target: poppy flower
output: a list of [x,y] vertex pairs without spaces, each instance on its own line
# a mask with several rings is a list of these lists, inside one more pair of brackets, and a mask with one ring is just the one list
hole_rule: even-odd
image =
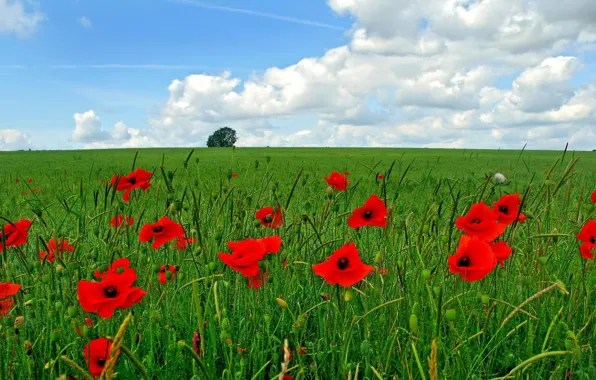
[[113,262],[105,271],[101,272],[97,269],[94,273],[94,276],[99,279],[104,279],[110,274],[121,274],[126,271],[130,271],[134,272],[136,277],[136,271],[130,267],[130,261],[125,258],[120,258]]
[[6,299],[0,300],[0,316],[3,316],[7,314],[11,309],[14,304],[14,299],[12,298],[8,298]]
[[354,210],[352,214],[348,219],[348,225],[352,228],[359,228],[365,226],[373,226],[385,228],[387,223],[387,210],[383,201],[376,195],[372,195],[363,206]]
[[118,216],[113,217],[109,224],[114,227],[119,227],[123,224],[126,223],[127,226],[132,226],[134,222],[134,217],[116,215]]
[[27,220],[19,220],[21,221],[12,224],[8,224],[4,225],[3,229],[0,233],[0,252],[2,252],[4,244],[7,247],[22,245],[27,243],[28,229],[31,225],[31,221]]
[[460,240],[457,252],[455,254],[448,257],[449,269],[452,273],[460,275],[463,280],[470,282],[480,280],[490,273],[496,266],[497,260],[488,243],[477,237],[470,237],[463,235]]
[[483,202],[481,202],[476,204],[472,205],[467,215],[459,217],[456,221],[456,225],[458,229],[462,230],[471,237],[476,237],[487,242],[491,242],[503,233],[506,227],[506,224],[498,223],[498,215],[487,205]]
[[281,245],[281,238],[277,235],[272,237],[260,239],[248,239],[238,242],[227,242],[232,254],[219,253],[219,258],[227,265],[241,274],[246,277],[253,277],[258,275],[260,270],[258,262],[262,260],[267,253],[277,253]]
[[73,252],[74,248],[69,242],[53,239],[51,239],[48,243],[47,247],[49,251],[49,254],[45,251],[40,252],[40,259],[43,260],[47,256],[46,260],[50,262],[54,262],[56,254],[60,254],[64,252]]
[[[521,203],[520,197],[518,193],[507,195],[501,197],[493,206],[492,210],[496,213],[498,222],[507,225],[511,224],[518,216],[520,203]],[[518,220],[524,215],[520,213]]]
[[16,183],[20,183],[20,179],[16,178],[18,179],[15,179],[15,181]]
[[507,242],[502,241],[502,242],[493,243],[489,243],[489,244],[494,255],[498,263],[503,267],[504,267],[504,263],[509,257],[512,252],[512,250],[507,243]]
[[150,180],[153,174],[152,172],[149,172],[139,168],[136,171],[132,172],[128,175],[119,177],[116,175],[113,176],[111,183],[112,186],[116,186],[116,191],[124,191],[123,200],[127,202],[130,201],[130,193],[133,189],[140,188],[145,192],[151,185]]
[[593,259],[595,254],[591,251],[596,249],[596,220],[590,220],[583,226],[580,232],[576,237],[585,244],[580,245],[580,252],[583,258],[588,259]]
[[383,175],[385,174],[378,174],[377,177],[378,180],[383,180],[385,176]]
[[[120,259],[105,272],[98,274],[102,281],[98,282],[79,280],[77,291],[79,301],[83,309],[87,312],[94,312],[103,318],[112,318],[115,308],[126,309],[139,302],[148,293],[137,287],[131,287],[137,278],[136,271],[128,267],[129,263],[127,259]],[[125,268],[121,272],[120,268]]]
[[21,285],[17,284],[13,284],[9,282],[5,282],[7,283],[0,283],[0,299],[4,299],[16,295],[21,288]]
[[336,190],[341,191],[345,191],[347,187],[348,183],[348,181],[345,176],[335,171],[331,173],[329,177],[325,176],[324,177],[329,186]]
[[193,344],[193,348],[194,352],[198,355],[200,355],[201,352],[200,349],[201,338],[199,333],[195,331],[193,335],[193,339],[192,340]]
[[265,284],[268,273],[267,271],[263,272],[259,271],[255,276],[248,277],[248,288],[252,288],[255,289],[259,288],[264,284]]
[[173,247],[178,250],[182,251],[186,250],[188,245],[193,245],[196,241],[196,239],[192,238],[187,238],[183,237],[177,239],[174,246]]
[[28,183],[32,183],[34,181],[32,179],[28,179],[27,181]]
[[145,224],[142,229],[139,236],[141,242],[147,242],[153,239],[152,248],[156,249],[168,242],[178,238],[184,238],[184,230],[181,225],[164,216],[158,222],[151,224]]
[[165,284],[168,280],[167,276],[167,272],[171,272],[171,278],[170,276],[169,280],[174,280],[177,273],[177,266],[167,265],[167,264],[161,266],[158,273],[158,278],[160,283]]
[[255,217],[261,221],[261,225],[272,228],[277,228],[281,225],[283,220],[282,216],[282,212],[279,203],[276,208],[270,207],[264,207],[259,210],[255,213]]
[[349,175],[352,173],[350,171],[346,171],[345,170],[344,175]]
[[239,175],[236,173],[232,173],[231,177],[232,175],[232,179],[233,178],[237,177]]
[[596,189],[591,195],[591,201],[596,204]]
[[101,338],[93,340],[84,347],[84,353],[85,359],[89,368],[89,371],[92,376],[101,376],[102,373],[107,362],[110,357],[110,354],[112,346],[112,341],[105,338]]
[[338,284],[344,287],[349,287],[359,282],[375,269],[374,267],[363,263],[359,256],[359,253],[354,243],[350,243],[337,250],[323,263],[313,265],[312,267],[316,275],[324,278],[329,285]]

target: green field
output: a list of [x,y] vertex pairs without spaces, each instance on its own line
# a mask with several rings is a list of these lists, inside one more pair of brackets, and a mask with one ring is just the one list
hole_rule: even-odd
[[[0,152],[0,226],[26,219],[32,221],[26,243],[2,250],[1,282],[22,285],[10,307],[1,309],[0,379],[54,379],[61,376],[90,377],[83,349],[92,340],[105,337],[115,338],[127,315],[132,314],[116,342],[121,346],[114,371],[120,379],[154,378],[273,379],[283,370],[294,379],[432,379],[549,378],[596,379],[596,266],[593,259],[581,258],[577,233],[596,213],[589,196],[596,188],[596,152],[447,150],[431,149],[207,148],[177,149],[35,152]],[[454,222],[480,200],[491,205],[503,195],[520,193],[526,222],[509,225],[500,239],[507,242],[513,251],[507,261],[478,282],[467,282],[449,270],[447,258],[455,253],[462,233]],[[106,318],[85,311],[77,298],[79,280],[98,281],[93,275],[121,257],[128,258],[137,275],[135,285],[148,293],[141,301]],[[261,273],[268,272],[265,283],[257,289],[249,288],[243,275],[222,262],[217,253],[230,253],[227,242],[277,235],[283,240],[278,254],[267,254],[259,264]],[[311,267],[325,261],[335,250],[353,241],[363,262],[376,268],[355,286],[328,285]],[[165,216],[182,225],[187,236],[197,240],[184,250],[175,250],[170,242],[157,249],[139,239],[141,228]],[[349,228],[347,218],[374,193],[384,201],[388,210],[387,227]],[[114,175],[127,175],[134,167],[153,172],[150,189],[132,191],[130,203],[109,183]],[[255,215],[258,208],[280,204],[284,222],[278,230],[261,226]],[[66,239],[75,251],[57,254],[55,262],[40,259],[40,251],[47,251],[49,239]],[[332,172],[350,172],[347,192],[331,190],[324,178]],[[177,274],[163,285],[158,279],[161,265],[179,266]],[[114,215],[132,216],[135,220],[131,228],[109,226]],[[195,331],[202,338],[198,356],[192,348]],[[508,178],[504,184],[496,184],[492,177],[498,170]],[[293,354],[284,358],[284,340]]]

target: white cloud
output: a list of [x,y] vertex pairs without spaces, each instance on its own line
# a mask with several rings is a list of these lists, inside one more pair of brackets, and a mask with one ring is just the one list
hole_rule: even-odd
[[77,20],[81,26],[82,26],[85,28],[89,28],[92,26],[92,22],[91,21],[88,17],[84,16],[82,16],[77,19]]
[[92,109],[83,113],[74,113],[75,124],[75,128],[72,134],[72,140],[76,142],[89,143],[103,141],[108,139],[109,135],[102,130],[101,120]]
[[13,150],[20,150],[31,149],[33,148],[30,139],[28,135],[14,129],[0,129],[0,151]]
[[21,37],[26,37],[36,32],[38,25],[47,18],[44,14],[37,10],[27,12],[23,2],[19,0],[0,0],[0,33],[14,33]]

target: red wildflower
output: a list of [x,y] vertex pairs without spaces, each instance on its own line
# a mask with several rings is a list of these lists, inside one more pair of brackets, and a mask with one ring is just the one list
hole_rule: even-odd
[[31,221],[27,220],[21,220],[18,222],[4,225],[3,231],[4,232],[0,231],[0,252],[2,252],[4,244],[7,247],[22,245],[27,243],[28,229],[31,225]]
[[118,216],[113,217],[109,224],[114,227],[120,227],[124,222],[128,226],[132,226],[134,222],[134,217],[116,215]]
[[93,326],[93,322],[91,318],[85,318],[85,322],[89,327]]
[[106,272],[100,273],[96,272],[95,275],[103,279],[99,282],[95,282],[82,280],[78,282],[78,298],[81,305],[86,312],[96,312],[101,318],[111,318],[116,308],[126,309],[139,302],[147,293],[140,288],[136,287],[131,287],[137,278],[136,271],[129,267],[129,263],[127,259],[119,259]]
[[293,379],[291,375],[285,374],[283,376],[283,380],[291,380]]
[[377,267],[376,269],[375,269],[377,273],[383,276],[387,274],[389,270],[388,268]]
[[260,220],[262,225],[268,227],[273,228],[277,228],[282,225],[283,220],[282,216],[282,212],[279,203],[276,208],[270,207],[266,207],[262,208],[255,213],[255,217]]
[[233,178],[237,177],[239,175],[236,173],[232,173],[231,177],[232,175],[232,179]]
[[184,231],[181,225],[164,216],[160,220],[153,224],[145,224],[140,233],[140,242],[147,242],[153,239],[152,248],[156,249],[168,242],[178,238],[184,238]]
[[170,271],[171,275],[170,280],[174,280],[177,273],[177,266],[173,266],[169,265],[166,264],[161,266],[158,273],[158,278],[160,283],[164,284],[168,281],[167,274],[166,272]]
[[0,300],[0,316],[3,316],[8,313],[14,304],[14,299],[12,298],[8,298],[6,299]]
[[497,223],[498,217],[496,213],[487,205],[483,202],[472,205],[472,206],[467,215],[460,217],[456,220],[456,224],[457,228],[464,231],[471,237],[476,237],[484,241],[488,242],[492,241],[502,234],[506,228],[506,224],[501,223]]
[[318,264],[312,266],[315,273],[319,276],[323,277],[328,284],[338,284],[344,287],[349,287],[359,282],[371,272],[375,267],[363,263],[359,257],[359,253],[354,243],[350,243],[335,251],[325,262]]
[[193,337],[192,342],[193,340],[193,348],[194,352],[198,355],[200,355],[201,352],[200,349],[201,338],[199,333],[195,331]]
[[348,219],[348,225],[353,228],[359,228],[363,226],[373,226],[385,228],[387,223],[387,210],[383,201],[376,195],[372,195],[363,206],[354,210],[352,214]]
[[27,181],[28,183],[32,183],[33,180],[32,179],[28,179]]
[[21,285],[17,284],[13,284],[9,282],[5,282],[7,283],[0,283],[0,299],[4,299],[16,295],[21,288]]
[[377,177],[378,180],[383,180],[385,176],[383,175],[385,174],[378,174]]
[[483,278],[493,270],[496,266],[497,260],[491,249],[490,245],[477,237],[470,237],[463,235],[460,240],[457,252],[453,255],[448,257],[449,269],[452,273],[460,274],[461,278],[469,282],[477,281]]
[[116,175],[113,176],[111,183],[112,186],[116,186],[116,191],[124,191],[123,200],[127,202],[130,201],[130,193],[133,189],[140,188],[145,191],[152,185],[149,181],[151,178],[153,173],[146,171],[142,169],[138,168],[136,171],[132,172],[127,176],[123,176],[119,177]]
[[341,191],[345,191],[347,187],[348,183],[348,181],[345,176],[335,171],[331,173],[329,177],[324,176],[324,178],[330,187],[331,187],[336,190]]
[[590,220],[583,226],[580,232],[576,237],[585,244],[580,245],[580,252],[583,258],[588,259],[593,259],[595,254],[591,251],[596,249],[596,220]]
[[349,175],[352,173],[350,171],[346,171],[345,170],[344,175]]
[[596,189],[591,195],[591,201],[594,203],[596,203]]
[[18,179],[15,179],[15,181],[16,183],[20,183],[20,179],[16,178]]
[[112,347],[112,341],[105,338],[101,338],[93,340],[84,347],[84,354],[87,364],[89,368],[89,371],[92,376],[99,376],[101,375],[108,360],[110,356],[110,352]]
[[261,287],[262,285],[266,283],[266,279],[268,275],[268,271],[262,272],[260,270],[258,274],[254,276],[248,277],[248,288],[252,288],[256,289]]
[[261,239],[248,239],[238,242],[228,242],[228,245],[233,254],[219,253],[219,258],[227,265],[249,279],[249,287],[256,288],[260,287],[264,282],[267,273],[261,275],[259,264],[266,254],[277,253],[281,245],[281,239],[278,235]]
[[196,241],[196,239],[192,238],[187,238],[183,237],[177,239],[175,244],[176,245],[172,246],[178,250],[182,251],[186,250],[188,245],[193,245]]
[[74,248],[69,242],[53,239],[51,239],[48,243],[47,249],[49,250],[49,254],[45,251],[40,252],[40,259],[44,259],[47,256],[46,260],[50,262],[55,262],[55,254],[60,254],[64,252],[73,252]]
[[498,263],[503,267],[504,267],[504,263],[509,257],[512,252],[512,250],[507,243],[507,242],[502,241],[502,242],[493,243],[489,243],[489,244],[494,255]]
[[[516,194],[507,195],[503,196],[493,205],[492,209],[494,213],[496,213],[498,222],[507,225],[511,224],[518,216],[519,210],[519,206],[521,202],[519,194],[515,193]],[[518,220],[521,220],[523,214],[520,213]],[[525,214],[523,217],[525,218]]]

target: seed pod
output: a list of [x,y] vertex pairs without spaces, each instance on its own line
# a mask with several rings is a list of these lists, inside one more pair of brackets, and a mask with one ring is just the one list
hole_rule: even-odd
[[490,299],[488,295],[487,294],[483,294],[481,297],[481,302],[484,304],[488,304],[488,303]]
[[327,195],[329,199],[333,198],[333,188],[329,186],[328,186],[326,190]]
[[288,305],[286,301],[280,298],[276,298],[277,303],[283,308],[288,308]]
[[424,280],[428,280],[430,278],[431,272],[430,270],[426,269],[425,268],[422,272],[422,277]]
[[455,309],[447,309],[446,312],[446,317],[448,321],[452,322],[456,319],[457,315],[457,313]]
[[418,329],[418,316],[415,314],[411,314],[409,319],[409,323],[410,331],[413,333],[417,333]]
[[29,340],[25,340],[23,344],[24,349],[27,355],[31,355],[32,351],[32,344]]
[[345,293],[344,294],[344,301],[346,302],[350,302],[352,298],[352,294],[353,296],[351,289],[346,289]]

